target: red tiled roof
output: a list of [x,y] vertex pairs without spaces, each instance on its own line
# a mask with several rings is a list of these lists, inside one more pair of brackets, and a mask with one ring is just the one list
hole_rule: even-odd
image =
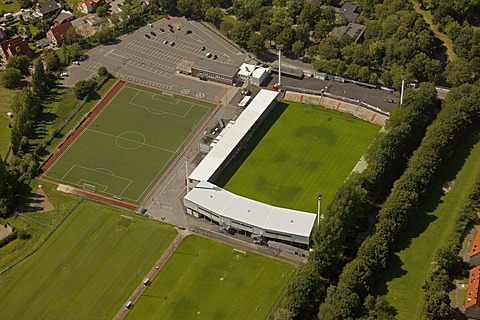
[[467,309],[479,303],[479,294],[480,272],[480,266],[478,266],[470,270],[470,274],[468,282],[467,295],[465,306],[466,310]]
[[470,252],[470,257],[471,257],[479,253],[480,253],[480,231],[478,231],[474,240],[471,251]]
[[0,42],[0,47],[4,54],[4,56],[8,58],[8,56],[12,55],[16,55],[23,54],[30,56],[32,52],[26,40],[19,36],[18,37],[7,40],[1,43]]
[[51,29],[52,34],[56,40],[58,42],[62,42],[68,30],[72,27],[72,23],[69,21],[62,24],[55,24]]

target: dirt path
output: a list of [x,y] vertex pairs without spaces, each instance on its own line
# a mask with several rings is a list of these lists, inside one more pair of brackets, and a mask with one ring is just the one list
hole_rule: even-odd
[[[173,254],[183,240],[190,232],[186,230],[176,229],[179,233],[173,241],[167,248],[165,251],[145,277],[145,278],[149,278],[150,282],[154,281],[154,279],[169,259]],[[123,304],[121,308],[118,312],[114,319],[116,320],[120,320],[125,318],[129,310],[125,306],[129,300],[134,306],[138,300],[147,288],[147,286],[142,283],[140,283],[135,290],[131,295],[127,301]]]
[[453,60],[457,59],[457,55],[455,53],[453,49],[453,43],[451,39],[446,35],[441,32],[440,31],[437,25],[433,23],[432,15],[429,11],[421,9],[420,5],[417,0],[411,0],[413,5],[416,12],[422,15],[425,21],[429,24],[430,28],[437,38],[439,38],[444,44],[447,49],[447,56],[449,61],[453,61]]

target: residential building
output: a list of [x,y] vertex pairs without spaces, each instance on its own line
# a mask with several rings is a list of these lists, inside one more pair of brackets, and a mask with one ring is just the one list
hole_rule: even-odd
[[340,9],[340,14],[350,21],[352,21],[356,20],[359,15],[356,11],[358,7],[357,5],[350,2],[345,2]]
[[75,17],[71,12],[64,10],[63,9],[54,21],[54,23],[62,24],[66,22],[71,21],[75,19]]
[[39,17],[43,18],[47,18],[55,14],[61,7],[59,3],[58,3],[54,0],[49,0],[45,2],[40,4],[37,4],[36,8],[36,12]]
[[470,271],[467,289],[467,295],[465,305],[465,315],[469,318],[480,319],[480,307],[479,303],[480,303],[479,295],[480,273],[480,265],[470,270]]
[[5,59],[6,59],[10,56],[22,55],[22,54],[26,55],[30,57],[32,56],[32,51],[29,46],[27,41],[23,38],[20,36],[1,42],[0,45],[1,50],[0,51],[0,55]]
[[97,8],[103,4],[103,0],[87,0],[78,3],[78,9],[82,12],[86,14],[95,12]]
[[474,265],[480,265],[480,230],[477,230],[477,233],[472,246],[469,257],[470,263],[472,263]]
[[367,27],[363,25],[355,23],[350,23],[346,26],[342,26],[336,27],[331,31],[329,35],[335,37],[339,39],[344,35],[347,35],[351,37],[354,41],[354,42],[358,42],[360,40],[364,33]]
[[58,47],[62,44],[65,37],[68,31],[72,26],[72,24],[69,20],[68,22],[61,24],[57,24],[57,23],[53,26],[51,28],[46,34],[47,38],[51,40],[54,45]]

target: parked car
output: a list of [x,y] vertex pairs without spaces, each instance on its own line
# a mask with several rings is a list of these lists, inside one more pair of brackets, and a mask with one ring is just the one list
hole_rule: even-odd
[[149,23],[148,25],[149,27],[153,27],[153,24]]
[[206,47],[204,46],[202,46],[201,51],[205,51],[206,49]]
[[216,55],[215,55],[213,56],[213,60],[215,60],[219,57]]
[[152,38],[149,36],[151,35],[146,34],[145,33],[145,37],[148,39]]
[[172,46],[172,48],[175,44],[176,43],[172,41],[171,43],[170,41],[170,46]]
[[209,52],[204,55],[208,58],[212,57],[212,53]]
[[150,34],[154,36],[156,36],[156,33],[153,31],[151,31]]
[[162,28],[158,29],[162,32],[164,32],[166,31]]
[[61,77],[68,77],[69,76],[68,72],[62,72],[61,75]]
[[186,34],[191,34],[192,32],[192,30],[188,30],[187,29]]
[[72,64],[75,65],[80,65],[80,62],[78,61],[73,61]]
[[169,41],[165,40],[164,39],[163,44],[164,44],[168,45],[169,43]]
[[164,17],[166,20],[170,20],[170,16],[169,15],[165,15]]

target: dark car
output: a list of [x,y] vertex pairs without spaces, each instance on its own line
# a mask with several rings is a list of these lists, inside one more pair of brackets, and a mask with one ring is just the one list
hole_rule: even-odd
[[152,34],[150,35],[156,36],[156,33],[153,31],[149,32]]
[[175,44],[176,43],[172,41],[171,43],[170,41],[170,46],[172,46],[172,48]]
[[164,32],[166,31],[162,28],[158,29],[162,32]]
[[146,34],[145,33],[145,37],[148,39],[152,38],[149,36],[151,35]]
[[170,24],[167,25],[169,29],[173,29],[173,26]]
[[192,32],[192,30],[188,30],[187,29],[186,34],[191,34]]
[[170,32],[173,33],[174,33],[174,30],[173,29],[169,29]]
[[163,44],[164,44],[168,45],[169,43],[169,41],[165,40],[164,39]]
[[206,49],[205,45],[204,47],[203,45],[201,48],[201,51],[205,51]]
[[213,56],[213,60],[215,60],[219,57],[216,55],[215,55]]

